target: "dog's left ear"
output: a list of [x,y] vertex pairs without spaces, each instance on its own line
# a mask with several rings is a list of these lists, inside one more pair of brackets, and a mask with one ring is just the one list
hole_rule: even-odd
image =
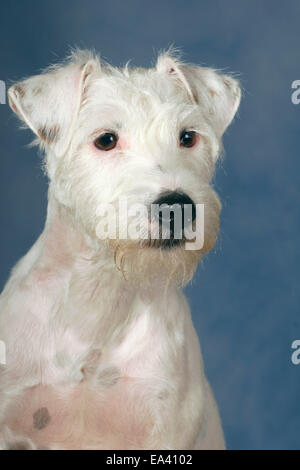
[[78,114],[84,91],[89,77],[96,67],[100,67],[99,61],[93,58],[89,52],[81,51],[76,51],[64,65],[49,68],[46,72],[32,77],[16,84],[11,87],[8,91],[9,104],[18,117],[37,135],[41,144],[46,147],[51,147],[57,156],[63,155],[67,150],[71,140],[73,130]]
[[217,133],[220,138],[233,119],[239,106],[241,95],[241,90],[238,81],[229,75],[223,75],[210,68],[183,64],[171,54],[166,53],[159,56],[156,67],[159,72],[167,74],[171,77],[179,82],[184,87],[192,102],[208,110],[206,114],[211,117],[209,118]]

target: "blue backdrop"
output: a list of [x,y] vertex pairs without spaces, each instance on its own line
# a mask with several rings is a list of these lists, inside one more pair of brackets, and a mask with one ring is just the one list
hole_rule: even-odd
[[[218,246],[199,268],[195,279],[186,290],[192,307],[194,320],[201,342],[207,371],[218,401],[229,449],[300,448],[300,367],[291,363],[291,342],[300,338],[299,311],[299,254],[300,107],[291,103],[291,82],[300,78],[299,30],[300,2],[273,0],[203,0],[199,1],[77,0],[21,1],[11,0],[0,5],[0,79],[7,83],[33,74],[43,67],[65,56],[70,46],[94,48],[115,65],[122,65],[131,57],[133,65],[150,66],[157,52],[173,43],[182,48],[187,61],[238,72],[244,88],[244,94],[239,114],[225,137],[226,159],[219,166],[215,184],[223,200],[222,229]],[[2,287],[13,265],[28,249],[42,230],[46,211],[46,180],[41,171],[41,158],[26,145],[32,140],[29,131],[20,131],[8,105],[0,105],[0,282]]]

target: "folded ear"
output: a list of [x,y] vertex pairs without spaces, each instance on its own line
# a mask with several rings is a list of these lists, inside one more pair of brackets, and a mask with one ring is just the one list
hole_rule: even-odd
[[238,81],[229,75],[223,75],[218,73],[213,69],[197,66],[184,64],[168,53],[159,56],[156,67],[159,72],[167,74],[178,80],[186,90],[192,102],[202,107],[207,111],[207,117],[211,122],[214,127],[218,137],[221,137],[231,122],[239,106],[241,95],[241,90]]
[[76,51],[64,65],[58,66],[53,66],[40,75],[34,76],[12,86],[8,91],[9,104],[18,117],[37,135],[41,142],[45,147],[49,146],[53,149],[57,156],[63,155],[66,151],[70,143],[72,133],[78,114],[84,91],[89,77],[95,69],[100,66],[99,61],[93,57],[91,53],[83,51]]

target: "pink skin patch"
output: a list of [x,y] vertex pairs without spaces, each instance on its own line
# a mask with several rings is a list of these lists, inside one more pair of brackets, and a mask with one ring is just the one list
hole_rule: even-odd
[[51,449],[99,449],[146,448],[150,433],[153,428],[153,419],[150,411],[145,404],[146,398],[144,388],[136,380],[124,377],[108,388],[99,386],[95,388],[86,382],[75,386],[57,387],[40,385],[27,389],[22,396],[18,398],[8,411],[5,424],[15,433],[28,437],[39,447]]

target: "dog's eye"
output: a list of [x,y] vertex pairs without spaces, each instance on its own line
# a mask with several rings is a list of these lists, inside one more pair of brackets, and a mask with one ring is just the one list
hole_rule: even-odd
[[109,132],[105,132],[98,137],[94,140],[94,144],[98,149],[102,150],[107,151],[111,150],[115,148],[117,144],[118,138],[116,134]]
[[183,130],[180,134],[180,139],[179,137],[180,142],[180,146],[188,148],[192,147],[196,144],[197,140],[197,135],[195,131],[191,131]]

